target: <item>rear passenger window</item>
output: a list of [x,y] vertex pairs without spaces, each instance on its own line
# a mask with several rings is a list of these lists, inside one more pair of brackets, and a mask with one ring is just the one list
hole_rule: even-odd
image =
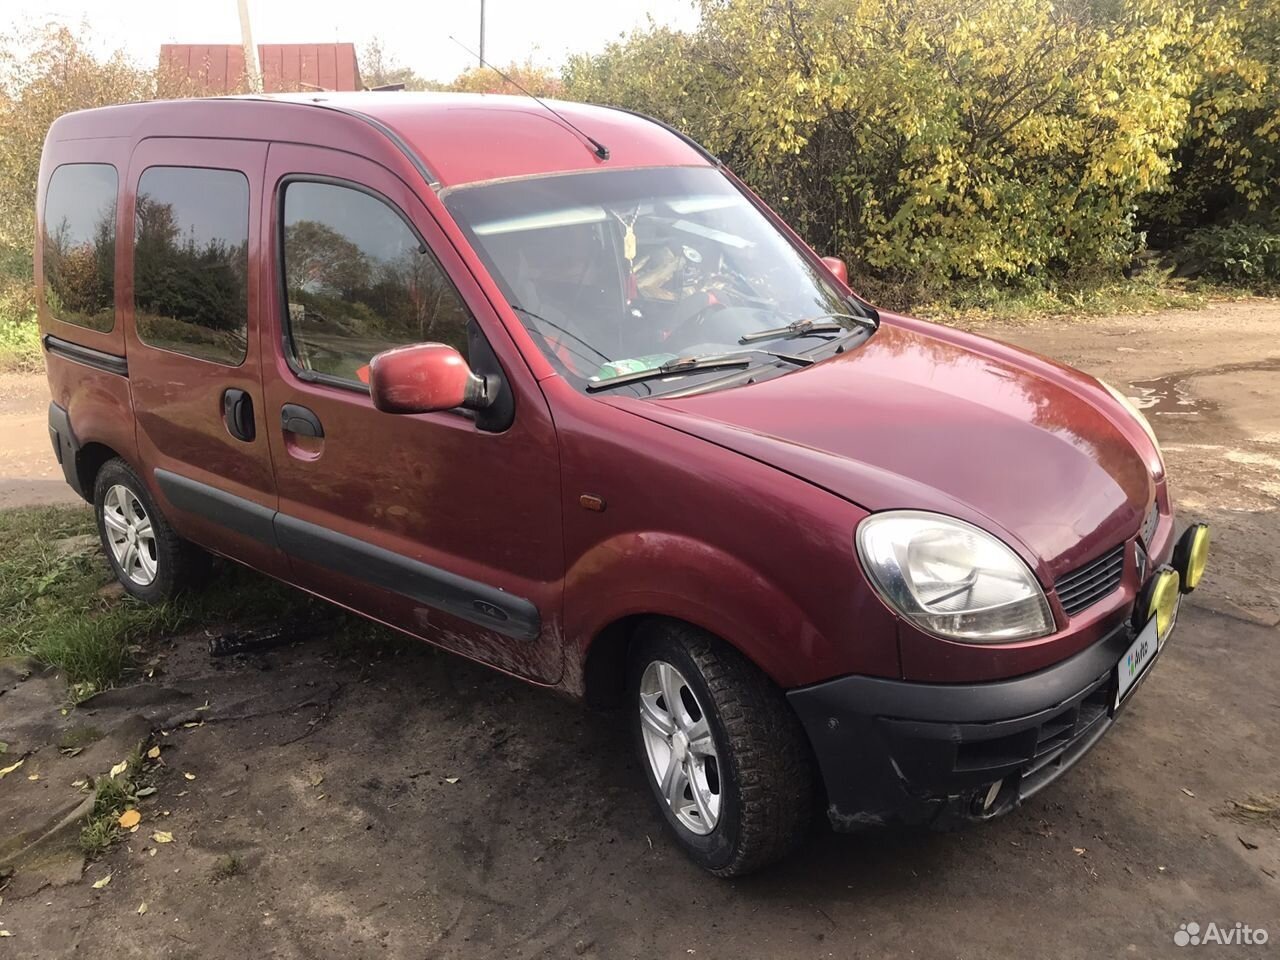
[[44,213],[43,252],[44,300],[51,315],[60,320],[103,332],[109,332],[114,326],[114,279],[117,193],[118,181],[115,168],[108,164],[65,164],[54,170],[47,187]]
[[398,345],[438,341],[455,347],[466,357],[468,313],[443,271],[401,216],[387,203],[360,190],[324,183],[297,181],[286,186],[284,200],[283,267],[287,297],[287,320],[293,361],[302,370],[367,384],[369,360],[376,354]]
[[239,365],[246,356],[249,187],[246,176],[236,171],[182,167],[151,167],[143,172],[138,185],[135,228],[134,279],[135,322],[140,340],[152,346],[223,364]]

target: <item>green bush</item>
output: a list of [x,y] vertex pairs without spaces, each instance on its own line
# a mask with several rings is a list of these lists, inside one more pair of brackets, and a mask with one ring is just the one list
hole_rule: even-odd
[[1235,223],[1201,228],[1191,233],[1178,258],[1182,272],[1209,280],[1254,289],[1271,289],[1280,283],[1280,232],[1259,224]]

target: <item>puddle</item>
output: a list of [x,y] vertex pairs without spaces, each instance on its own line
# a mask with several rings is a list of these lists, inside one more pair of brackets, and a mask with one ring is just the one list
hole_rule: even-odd
[[1136,406],[1150,414],[1169,416],[1192,416],[1217,409],[1218,405],[1215,401],[1196,395],[1189,386],[1189,381],[1199,377],[1250,371],[1280,370],[1280,357],[1273,357],[1253,362],[1230,364],[1214,367],[1191,370],[1156,378],[1130,382],[1127,394]]
[[1135,406],[1149,414],[1191,416],[1215,409],[1217,404],[1192,393],[1186,380],[1201,374],[1194,372],[1131,382],[1127,394]]

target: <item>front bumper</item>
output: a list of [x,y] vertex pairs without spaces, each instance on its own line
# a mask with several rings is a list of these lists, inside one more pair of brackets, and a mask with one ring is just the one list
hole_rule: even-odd
[[[892,822],[943,826],[960,821],[986,820],[1008,812],[1065,773],[1098,742],[1154,666],[1168,641],[1167,635],[1120,703],[1118,665],[1131,649],[1141,625],[1128,616],[1090,648],[1038,672],[1002,681],[962,684],[921,683],[862,676],[843,677],[788,692],[787,697],[806,730],[826,783],[829,819],[838,831]],[[1207,554],[1207,528],[1198,523],[1185,531],[1174,551],[1173,568],[1161,567],[1145,584],[1136,606],[1143,622],[1153,615],[1153,590],[1161,571],[1175,572],[1184,594],[1196,586]]]
[[1096,644],[1071,658],[1037,673],[1004,681],[970,684],[926,684],[859,676],[844,677],[787,693],[808,734],[826,784],[829,819],[838,831],[891,822],[944,826],[957,821],[985,820],[1006,813],[1060,776],[1093,747],[1114,721],[1118,663],[1136,637],[1132,625],[1126,620]]

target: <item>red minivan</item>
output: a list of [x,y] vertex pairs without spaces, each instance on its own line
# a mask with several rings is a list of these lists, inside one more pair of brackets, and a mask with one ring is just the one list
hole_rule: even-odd
[[197,548],[227,557],[378,621],[524,679],[600,705],[622,705],[655,802],[683,850],[715,875],[740,875],[785,855],[822,811],[838,830],[893,821],[938,824],[998,817],[1046,786],[1097,743],[1151,667],[1206,563],[1208,528],[1195,524],[1177,539],[1161,453],[1147,421],[1120,393],[1084,374],[996,342],[873,308],[849,289],[844,265],[815,253],[715,158],[669,126],[622,110],[508,97],[374,93],[139,103],[66,115],[49,130],[39,180],[36,270],[49,381],[51,440],[68,482],[95,507],[105,552],[125,589],[144,601],[165,599],[189,581]]

